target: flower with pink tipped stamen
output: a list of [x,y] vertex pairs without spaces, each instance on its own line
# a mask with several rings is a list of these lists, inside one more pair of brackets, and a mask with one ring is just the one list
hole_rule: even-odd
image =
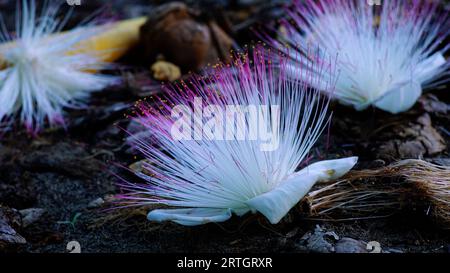
[[[148,215],[148,219],[154,221],[172,221],[184,225],[195,225],[228,220],[232,214],[242,215],[248,212],[260,212],[272,223],[277,223],[309,190],[318,181],[338,178],[352,168],[357,161],[356,157],[317,162],[298,171],[299,166],[306,163],[307,155],[320,135],[329,118],[327,110],[329,100],[299,79],[287,79],[286,74],[288,64],[285,57],[276,54],[271,61],[266,61],[267,52],[260,48],[256,48],[252,57],[242,53],[231,66],[219,66],[208,77],[194,76],[188,81],[172,87],[163,97],[159,97],[153,104],[143,103],[138,104],[139,115],[137,119],[145,128],[146,133],[131,138],[134,146],[145,158],[142,170],[135,173],[146,182],[141,184],[124,181],[119,185],[128,193],[120,196],[125,206],[156,204],[164,205],[169,208],[152,210]],[[319,79],[318,73],[304,73],[310,75],[310,82]],[[233,123],[228,123],[228,119],[234,115],[239,116]],[[229,109],[240,109],[230,114]],[[234,134],[227,134],[232,127]]]
[[[438,12],[438,2],[421,0],[401,0],[381,1],[381,6],[369,5],[366,0],[321,0],[317,1],[307,0],[305,1],[295,1],[293,6],[288,9],[289,19],[282,24],[278,41],[269,37],[264,37],[272,46],[282,49],[287,43],[303,53],[310,43],[320,47],[323,55],[337,56],[339,75],[333,95],[343,104],[350,105],[360,111],[371,105],[392,113],[397,113],[405,111],[412,107],[422,93],[422,89],[435,87],[448,80],[449,63],[444,56],[450,46],[444,43],[449,33],[448,12]],[[292,62],[291,73],[295,74],[297,64]]]
[[34,0],[18,0],[16,16],[16,27],[14,36],[7,29],[0,16],[0,122],[7,122],[16,116],[24,124],[30,133],[35,134],[43,127],[46,122],[51,126],[64,124],[64,108],[78,108],[85,107],[85,103],[91,92],[102,89],[107,86],[117,82],[117,78],[92,72],[108,67],[96,54],[83,53],[82,43],[99,34],[102,29],[77,28],[67,31],[61,32],[69,17],[70,13],[59,18],[61,3],[57,4],[50,1],[45,1],[39,13]]

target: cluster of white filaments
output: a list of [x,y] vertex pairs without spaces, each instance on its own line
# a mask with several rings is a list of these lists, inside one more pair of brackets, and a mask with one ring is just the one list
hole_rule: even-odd
[[105,66],[96,55],[86,53],[81,44],[98,33],[99,29],[79,27],[69,31],[61,32],[69,17],[70,13],[58,20],[59,5],[52,5],[47,2],[42,8],[39,15],[34,0],[18,2],[16,18],[15,34],[13,35],[8,31],[1,17],[0,22],[0,121],[18,117],[30,132],[36,132],[42,128],[47,121],[50,126],[64,123],[64,108],[76,108],[85,107],[84,103],[92,91],[101,89],[115,82],[115,78],[94,73]]
[[[432,1],[411,1],[401,0],[383,1],[381,6],[368,5],[365,0],[350,1],[346,0],[324,0],[316,1],[309,0],[305,1],[296,1],[292,8],[288,9],[290,20],[284,23],[278,40],[266,37],[270,44],[282,49],[287,43],[301,51],[313,44],[319,46],[324,56],[337,56],[337,67],[340,72],[335,91],[333,95],[343,103],[354,107],[359,111],[371,105],[392,113],[405,111],[412,107],[422,93],[422,88],[435,87],[447,80],[449,64],[444,57],[449,45],[442,45],[449,33],[447,14],[438,14],[437,4]],[[297,74],[295,62],[292,66],[292,73]]]
[[[306,85],[305,81],[288,79],[286,75],[287,63],[283,57],[277,55],[276,66],[267,62],[261,49],[255,49],[254,59],[245,55],[237,59],[232,67],[217,68],[214,74],[205,79],[195,78],[188,84],[182,84],[179,88],[175,88],[151,107],[147,104],[139,106],[142,115],[137,119],[145,126],[148,136],[134,138],[136,148],[145,156],[144,171],[137,174],[146,181],[145,185],[122,181],[121,186],[129,192],[122,196],[124,202],[133,205],[161,204],[181,209],[161,209],[150,212],[148,218],[155,221],[171,220],[184,225],[194,225],[224,221],[230,218],[232,213],[242,215],[250,211],[263,213],[272,223],[277,223],[309,190],[317,181],[336,178],[348,171],[356,162],[356,157],[315,163],[297,172],[298,167],[306,163],[307,155],[323,130],[328,118],[327,111],[328,99],[320,96],[317,90]],[[279,105],[279,112],[271,110],[260,116],[278,142],[276,149],[266,150],[261,148],[266,142],[261,139],[239,139],[235,136],[247,130],[247,126],[253,121],[247,117],[241,122],[236,123],[238,133],[231,139],[219,140],[209,137],[187,140],[174,140],[171,129],[174,123],[172,110],[178,105],[193,105],[194,97],[200,97],[210,105],[221,108],[231,105],[257,106],[268,105]],[[318,80],[318,74],[309,73],[311,82]],[[213,129],[224,125],[214,122]]]

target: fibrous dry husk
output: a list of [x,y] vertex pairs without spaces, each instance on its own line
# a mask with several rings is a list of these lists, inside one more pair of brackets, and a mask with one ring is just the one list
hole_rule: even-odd
[[304,200],[312,217],[340,220],[345,219],[362,219],[389,216],[405,209],[413,209],[417,211],[423,211],[426,215],[431,217],[445,228],[450,228],[450,168],[446,166],[440,166],[421,160],[403,160],[382,168],[373,170],[367,170],[353,171],[338,182],[327,182],[319,184],[320,188],[310,192]]

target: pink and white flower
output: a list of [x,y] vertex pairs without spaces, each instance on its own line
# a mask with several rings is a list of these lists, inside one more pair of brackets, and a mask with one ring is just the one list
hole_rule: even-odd
[[[170,88],[163,97],[158,97],[153,104],[140,102],[137,110],[139,114],[137,120],[147,129],[147,134],[132,138],[135,148],[144,155],[143,170],[135,173],[146,182],[141,184],[123,181],[119,184],[126,193],[120,196],[125,206],[138,206],[152,204],[166,205],[170,208],[152,210],[148,215],[148,219],[154,221],[172,221],[184,225],[197,225],[228,220],[233,214],[242,215],[248,212],[260,212],[273,224],[278,223],[287,212],[298,203],[317,181],[336,179],[351,169],[356,163],[356,157],[316,162],[307,166],[308,154],[323,130],[329,118],[327,111],[329,99],[321,96],[317,90],[309,87],[301,79],[287,79],[286,74],[289,64],[284,57],[277,55],[270,61],[265,60],[266,52],[258,47],[251,58],[246,54],[240,55],[231,66],[219,66],[209,77],[195,76],[190,80]],[[217,140],[209,133],[196,137],[194,132],[191,139],[176,140],[171,133],[175,122],[173,109],[180,105],[192,107],[198,98],[202,98],[212,112],[218,107],[223,108],[227,106],[276,105],[281,110],[278,117],[274,117],[276,111],[266,111],[261,117],[265,128],[278,139],[278,147],[272,150],[261,149],[262,139],[240,139],[236,136],[231,139]],[[247,116],[236,124],[237,132],[247,132],[247,126],[254,121]],[[215,129],[224,125],[214,119],[214,114],[201,118]],[[309,75],[315,79],[319,77],[317,73]],[[303,163],[304,168],[298,171]]]
[[52,5],[47,1],[43,6],[39,15],[34,0],[29,1],[23,0],[22,2],[18,1],[16,17],[15,35],[10,34],[0,16],[0,122],[17,116],[31,133],[37,133],[47,121],[51,126],[64,123],[64,108],[78,108],[83,107],[91,92],[103,88],[116,82],[116,78],[109,76],[94,73],[107,66],[94,54],[89,54],[79,46],[84,42],[98,34],[101,29],[95,28],[76,28],[60,34],[69,17],[70,13],[58,19],[60,5]]
[[[426,0],[399,0],[381,1],[381,6],[369,5],[366,0],[306,0],[304,1],[295,1],[293,6],[287,10],[290,18],[283,23],[278,40],[267,37],[263,38],[273,46],[282,49],[288,44],[303,53],[310,43],[321,48],[322,56],[337,56],[337,68],[340,72],[336,85],[334,96],[344,104],[352,106],[361,111],[371,105],[392,113],[397,113],[405,111],[412,107],[422,93],[423,89],[435,87],[448,80],[449,63],[444,56],[450,46],[444,43],[449,33],[448,12],[439,12],[438,2]],[[295,73],[297,64],[292,62],[291,73]]]

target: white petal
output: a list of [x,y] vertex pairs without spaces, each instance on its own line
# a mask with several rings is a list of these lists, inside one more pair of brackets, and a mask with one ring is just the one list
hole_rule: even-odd
[[415,103],[422,93],[422,89],[420,84],[416,81],[409,81],[401,85],[398,85],[394,88],[386,92],[386,94],[374,103],[375,106],[385,111],[395,114],[405,111],[411,108]]
[[286,181],[276,188],[271,191],[251,199],[247,203],[250,207],[260,212],[273,224],[277,223],[286,215],[288,211],[300,201],[317,181],[317,175],[311,174],[301,174]]
[[242,207],[244,208],[233,208],[232,211],[235,215],[240,216],[242,216],[250,211],[250,208],[246,207]]
[[292,175],[277,187],[271,191],[251,199],[247,201],[247,205],[263,214],[272,224],[278,223],[288,212],[295,205],[304,197],[316,182],[321,181],[325,181],[331,179],[335,179],[343,175],[351,169],[357,163],[357,157],[351,157],[342,159],[317,162]]
[[446,60],[442,54],[442,53],[438,52],[429,57],[418,64],[416,69],[414,71],[414,78],[419,82],[425,83],[435,77],[441,67],[446,64]]
[[345,174],[352,169],[357,162],[359,157],[348,157],[346,158],[338,159],[321,161],[314,163],[306,167],[298,172],[292,175],[296,175],[306,173],[310,174],[315,172],[319,177],[319,181],[325,181],[337,179]]
[[160,222],[165,221],[172,221],[182,225],[188,226],[192,226],[204,224],[212,222],[222,222],[228,220],[231,216],[231,209],[198,208],[189,208],[187,209],[159,209],[151,211],[147,216],[147,220]]

